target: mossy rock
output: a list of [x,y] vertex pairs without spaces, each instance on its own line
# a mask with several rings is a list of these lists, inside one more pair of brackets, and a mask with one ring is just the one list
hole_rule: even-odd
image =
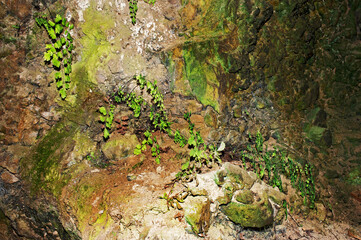
[[232,182],[238,183],[245,186],[247,188],[251,188],[256,180],[257,179],[257,175],[256,174],[252,172],[248,172],[238,166],[227,162],[223,166],[227,173],[227,176],[230,180]]
[[135,148],[138,144],[140,144],[136,136],[137,135],[124,134],[126,135],[115,134],[117,135],[112,135],[107,141],[106,143],[102,145],[102,150],[107,159],[119,159],[127,157],[130,155],[132,155]]
[[186,221],[191,227],[194,233],[196,234],[203,233],[207,231],[210,225],[210,202],[208,198],[203,196],[201,197],[189,197],[187,198],[184,206],[183,207],[185,211],[184,214]]
[[238,191],[233,195],[235,195],[235,199],[239,202],[245,204],[252,204],[254,201],[254,194],[251,190],[247,190],[248,189],[244,190]]
[[256,204],[243,204],[235,202],[231,202],[231,203],[225,206],[221,207],[222,212],[227,215],[232,222],[239,224],[243,227],[262,228],[271,225],[273,222],[273,211],[271,206],[267,200]]

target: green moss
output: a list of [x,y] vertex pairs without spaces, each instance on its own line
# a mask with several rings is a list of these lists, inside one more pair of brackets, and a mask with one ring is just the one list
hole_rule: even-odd
[[30,157],[22,159],[21,164],[23,168],[23,175],[32,182],[32,188],[35,192],[42,189],[52,192],[56,197],[60,194],[62,187],[68,182],[70,175],[61,175],[61,161],[66,153],[72,148],[73,142],[71,139],[71,135],[76,129],[74,124],[65,125],[64,123],[58,123],[40,142],[37,146],[34,147],[33,153]]
[[315,142],[319,142],[321,139],[326,129],[321,127],[315,126],[310,126],[306,131],[306,137]]
[[254,199],[254,195],[252,191],[250,190],[243,190],[243,191],[238,193],[235,197],[238,202],[245,204],[249,204],[253,203]]
[[267,204],[261,203],[263,204],[247,205],[242,204],[238,203],[233,202],[221,208],[224,213],[228,216],[230,220],[236,223],[241,225],[243,227],[248,227],[261,228],[272,224],[273,220],[273,214],[272,207]]
[[347,178],[347,182],[348,182],[353,185],[361,185],[361,167],[359,167],[354,169],[349,173],[349,174]]

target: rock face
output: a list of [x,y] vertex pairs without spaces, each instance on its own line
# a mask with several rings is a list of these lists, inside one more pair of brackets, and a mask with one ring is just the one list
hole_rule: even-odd
[[139,143],[138,139],[137,139],[136,135],[132,135],[128,134],[124,135],[117,134],[116,136],[115,134],[110,137],[110,139],[102,146],[102,150],[106,158],[112,160],[118,160],[129,156],[132,155],[135,148]]
[[[162,172],[162,168],[173,174],[179,169],[177,159],[184,157],[188,150],[173,146],[161,146],[160,152],[167,157],[159,166],[146,163],[153,160],[149,154],[142,158],[133,157],[134,147],[142,140],[144,130],[150,127],[144,116],[129,119],[121,132],[113,124],[110,139],[104,142],[98,117],[97,107],[115,102],[111,95],[120,88],[137,92],[133,76],[140,73],[156,84],[165,96],[165,108],[175,128],[180,128],[185,137],[189,135],[188,124],[182,117],[185,112],[192,112],[192,120],[203,139],[210,143],[226,142],[226,160],[236,159],[259,130],[266,139],[285,147],[302,162],[313,161],[319,170],[320,183],[323,175],[333,184],[327,192],[333,193],[328,202],[343,200],[349,188],[344,185],[358,186],[360,182],[358,162],[360,156],[361,130],[360,51],[360,22],[361,3],[357,1],[308,0],[296,1],[261,1],[221,0],[156,1],[155,6],[138,0],[137,24],[133,25],[129,16],[128,2],[124,0],[97,1],[93,0],[55,1],[6,0],[0,2],[0,166],[0,239],[111,239],[116,232],[118,239],[156,238],[165,239],[196,239],[195,235],[184,230],[188,222],[194,233],[203,234],[207,232],[216,239],[238,239],[243,226],[261,228],[281,219],[284,211],[277,209],[287,197],[277,190],[257,180],[257,176],[235,165],[227,163],[216,173],[198,174],[196,183],[189,183],[190,194],[185,203],[185,216],[175,210],[167,211],[165,200],[160,200],[164,187],[172,178]],[[73,32],[75,49],[69,96],[65,101],[60,99],[53,77],[53,68],[42,61],[46,43],[50,43],[46,32],[35,24],[34,17],[42,13],[65,15],[75,26]],[[327,209],[321,204],[316,204],[316,219],[326,221]],[[361,213],[348,207],[342,210],[359,225]],[[165,144],[172,140],[163,135],[158,141]],[[117,113],[119,117],[130,109],[123,106]],[[139,169],[143,164],[151,172],[141,173]],[[135,177],[128,181],[125,177],[130,170]]]

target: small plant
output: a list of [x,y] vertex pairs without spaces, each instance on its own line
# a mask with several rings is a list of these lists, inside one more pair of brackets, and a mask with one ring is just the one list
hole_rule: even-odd
[[154,5],[156,1],[157,0],[144,0],[145,3],[146,1],[146,3]]
[[73,24],[69,24],[67,20],[59,15],[58,14],[54,20],[47,20],[47,15],[43,15],[35,19],[37,24],[41,27],[45,28],[53,44],[47,44],[46,47],[47,50],[44,54],[44,61],[49,64],[51,64],[56,71],[55,76],[56,85],[60,95],[63,100],[67,97],[67,91],[70,87],[70,74],[72,70],[71,63],[72,65],[72,52],[74,48],[73,41],[69,31],[74,28]]
[[129,6],[130,15],[132,22],[133,25],[136,24],[136,16],[138,9],[138,0],[128,0]]
[[284,191],[282,181],[281,174],[285,175],[290,180],[293,187],[299,190],[300,196],[304,199],[304,204],[309,206],[310,208],[314,208],[316,198],[314,178],[312,172],[312,166],[306,163],[303,168],[292,159],[285,154],[285,152],[277,148],[271,151],[264,150],[264,140],[259,130],[256,135],[255,140],[250,134],[249,136],[250,142],[254,141],[254,148],[250,145],[247,146],[246,150],[242,151],[241,156],[244,168],[247,169],[247,162],[249,163],[249,167],[254,171],[261,180],[265,179],[268,183],[274,187],[278,187],[280,191]]
[[190,149],[189,155],[189,159],[182,165],[181,170],[177,175],[177,178],[181,178],[186,177],[186,178],[193,173],[201,168],[203,164],[210,166],[211,163],[216,162],[221,162],[220,156],[222,151],[224,151],[225,147],[225,143],[223,141],[217,149],[214,145],[207,146],[201,136],[199,131],[194,134],[194,125],[191,121],[190,116],[191,118],[191,113],[189,112],[184,114],[184,118],[188,123],[188,128],[191,135],[188,141],[188,146]]
[[114,118],[114,112],[115,106],[111,104],[110,106],[110,110],[107,112],[106,108],[102,106],[98,110],[100,113],[101,114],[99,119],[100,121],[101,122],[105,124],[104,130],[103,133],[104,139],[108,139],[110,135],[110,132],[111,128]]
[[163,196],[158,197],[167,201],[167,207],[169,211],[170,207],[180,210],[182,210],[182,208],[179,203],[183,203],[185,198],[189,195],[189,193],[188,191],[184,191],[173,195],[172,196],[174,184],[173,186],[168,193],[164,193]]
[[[133,25],[136,24],[136,19],[138,8],[138,0],[128,0],[130,16]],[[156,1],[157,0],[144,0],[145,3],[146,1],[146,3],[154,5]]]

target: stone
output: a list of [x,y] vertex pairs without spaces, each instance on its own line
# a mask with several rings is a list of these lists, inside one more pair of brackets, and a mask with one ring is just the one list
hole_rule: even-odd
[[210,223],[210,202],[208,198],[203,196],[199,197],[195,197],[189,196],[186,200],[183,206],[185,219],[187,223],[191,226],[192,229],[195,234],[204,233],[209,229]]
[[265,193],[270,198],[276,203],[280,205],[282,204],[282,201],[286,200],[286,195],[278,190],[278,188],[274,188],[268,185],[263,182],[256,182],[252,187],[250,190],[260,196]]
[[326,218],[327,214],[327,210],[323,204],[321,203],[317,203],[315,204],[316,212],[316,218],[320,221],[324,221]]
[[240,136],[239,132],[238,132],[234,130],[230,130],[225,140],[225,142],[230,143],[232,145],[234,145],[240,142]]
[[219,196],[216,200],[219,204],[220,205],[225,205],[231,202],[231,200],[232,200],[230,195],[228,194],[226,194],[222,196]]
[[244,190],[240,190],[235,192],[234,195],[235,199],[239,202],[245,204],[252,204],[254,201],[254,193],[250,190],[246,189]]
[[230,220],[235,223],[239,224],[243,227],[247,227],[260,228],[268,226],[273,223],[273,210],[270,204],[267,199],[262,199],[261,201],[255,204],[243,204],[235,202],[232,202],[225,206],[221,207],[222,212],[228,216]]
[[195,196],[207,196],[208,194],[208,192],[204,189],[197,188],[193,188],[190,190],[192,195]]
[[24,144],[25,145],[30,146],[34,144],[35,144],[36,141],[38,136],[38,131],[26,130],[23,132],[22,133],[22,139],[21,139]]
[[5,171],[1,174],[1,178],[3,182],[10,184],[14,183],[19,181],[19,178],[18,178],[13,174],[7,171]]
[[206,125],[213,128],[217,128],[218,124],[217,117],[217,113],[212,107],[208,106],[205,113],[204,117],[204,121]]
[[228,162],[223,165],[223,170],[224,168],[227,172],[227,177],[233,178],[234,181],[244,184],[247,188],[251,188],[257,178],[257,176],[256,174],[252,172],[248,172],[240,167],[230,163]]
[[140,144],[136,136],[137,135],[124,134],[126,135],[116,134],[112,134],[108,140],[101,147],[103,152],[107,159],[119,159],[124,158],[130,155],[132,155],[135,148],[138,144]]

